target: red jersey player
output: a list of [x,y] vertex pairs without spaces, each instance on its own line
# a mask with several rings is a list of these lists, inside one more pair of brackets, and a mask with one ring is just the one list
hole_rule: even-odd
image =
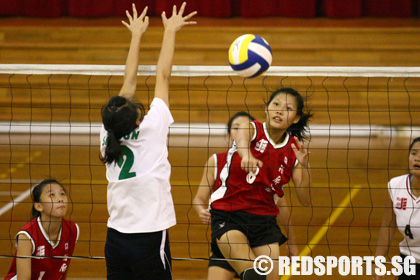
[[[282,234],[276,222],[276,217],[279,212],[275,202],[276,196],[283,197],[282,185],[287,184],[291,178],[296,190],[297,196],[302,205],[308,206],[311,202],[310,197],[311,178],[308,157],[309,153],[303,148],[302,142],[309,120],[312,116],[309,112],[304,112],[304,99],[296,90],[289,88],[283,88],[272,93],[270,98],[266,105],[266,121],[263,125],[257,121],[241,124],[235,139],[236,144],[228,151],[226,167],[220,172],[221,186],[211,195],[211,207],[212,241],[216,242],[224,257],[230,259],[244,259],[244,255],[253,261],[258,255],[265,255],[277,260],[279,256],[279,241]],[[243,279],[266,279],[265,277],[257,273],[253,268],[253,262],[247,261],[231,261],[230,264]],[[266,278],[275,279],[279,275],[276,267]]]
[[[193,202],[195,209],[201,220],[205,224],[209,224],[211,216],[208,207],[208,202],[212,192],[216,191],[222,184],[220,179],[220,175],[226,164],[228,151],[220,153],[213,154],[208,160],[203,173],[199,188]],[[230,266],[218,248],[216,243],[212,242],[211,246],[212,250],[212,255],[209,262],[208,279],[229,280],[233,279],[236,273],[234,269]],[[286,229],[288,239],[282,235],[278,245],[280,245],[288,240],[287,247],[288,256],[298,255],[298,249],[294,242],[294,234],[291,225],[291,219],[289,210],[285,199],[278,199],[277,204],[281,208],[278,217],[278,223]],[[246,112],[241,111],[231,117],[227,125],[227,135],[229,138],[229,145],[231,146],[241,123],[247,123],[256,120]]]
[[15,279],[33,279],[66,279],[66,276],[70,262],[70,258],[50,258],[56,256],[62,257],[68,256],[72,256],[79,233],[78,225],[62,218],[66,215],[68,200],[66,192],[62,186],[54,179],[46,179],[35,186],[32,192],[33,203],[32,214],[32,220],[27,224],[17,233],[16,240],[16,245],[17,249],[16,256],[39,256],[39,258],[15,258],[8,273],[4,280]]

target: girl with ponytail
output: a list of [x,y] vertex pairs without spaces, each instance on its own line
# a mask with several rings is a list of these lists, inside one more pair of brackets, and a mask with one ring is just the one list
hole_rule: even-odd
[[131,32],[131,42],[127,58],[123,85],[118,96],[112,97],[102,109],[102,118],[103,124],[100,135],[101,145],[101,158],[106,167],[106,176],[108,180],[107,196],[109,213],[107,238],[105,248],[105,255],[107,267],[107,279],[172,279],[168,229],[176,224],[175,213],[171,192],[170,179],[171,167],[168,160],[168,151],[166,145],[169,126],[174,122],[169,109],[169,83],[175,46],[175,35],[183,26],[196,23],[188,20],[194,16],[196,12],[183,16],[186,5],[184,2],[179,10],[174,5],[171,18],[167,18],[165,12],[161,13],[164,30],[162,46],[157,66],[154,98],[146,116],[143,106],[132,101],[136,91],[140,41],[148,26],[147,6],[139,16],[133,3],[133,14],[127,13],[128,23],[122,22]]

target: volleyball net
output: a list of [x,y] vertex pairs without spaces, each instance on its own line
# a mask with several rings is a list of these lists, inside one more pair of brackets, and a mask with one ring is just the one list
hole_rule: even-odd
[[[382,215],[387,183],[390,178],[407,173],[408,145],[413,138],[420,136],[420,67],[271,67],[264,76],[246,80],[233,74],[229,67],[217,66],[174,66],[170,85],[170,106],[175,122],[171,127],[168,143],[169,157],[172,167],[171,182],[178,224],[170,230],[172,257],[176,260],[204,260],[210,257],[210,226],[201,223],[193,208],[192,202],[201,178],[205,162],[213,153],[225,151],[229,146],[226,134],[226,123],[237,111],[247,111],[261,121],[265,120],[264,103],[273,90],[283,87],[293,87],[308,99],[307,106],[315,114],[308,133],[311,139],[306,145],[311,152],[310,159],[314,186],[311,192],[312,206],[303,208],[298,201],[292,184],[284,188],[300,255],[373,255]],[[53,177],[62,182],[68,192],[71,205],[68,210],[68,218],[78,223],[81,231],[75,254],[79,257],[91,259],[102,258],[106,235],[107,210],[105,169],[99,159],[99,131],[101,124],[100,109],[109,97],[119,93],[125,66],[99,65],[3,65],[0,70],[0,255],[10,259],[14,252],[14,236],[22,226],[28,222],[31,207],[30,186],[47,177]],[[153,99],[156,67],[152,66],[140,66],[136,99],[148,107]],[[393,252],[398,251],[394,242]]]

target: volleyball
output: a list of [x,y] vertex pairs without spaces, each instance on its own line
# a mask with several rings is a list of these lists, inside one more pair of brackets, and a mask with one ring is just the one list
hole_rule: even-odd
[[272,53],[271,49],[269,45],[265,39],[259,36],[251,34],[246,34],[237,38],[231,45],[229,49],[229,61],[230,65],[235,72],[242,77],[251,78],[257,77],[267,71],[272,61]]

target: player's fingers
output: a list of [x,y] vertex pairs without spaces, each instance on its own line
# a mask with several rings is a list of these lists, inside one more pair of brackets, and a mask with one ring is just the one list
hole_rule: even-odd
[[136,16],[138,15],[137,12],[134,2],[132,5],[133,14],[133,18],[135,19],[139,18]]
[[179,10],[179,15],[181,15],[182,16],[184,12],[186,6],[186,2],[183,2]]
[[250,169],[250,165],[248,161],[244,162],[243,160],[241,163],[241,168],[244,170],[248,172]]
[[130,25],[124,21],[122,21],[123,26],[124,25],[129,29],[130,29]]
[[127,9],[126,11],[127,19],[128,17],[130,24],[132,22],[132,18],[129,12],[128,11]]
[[246,165],[244,161],[241,161],[241,169],[246,170]]
[[163,11],[161,15],[161,17],[164,23],[168,20],[167,19],[165,11]]
[[198,12],[196,11],[194,11],[192,12],[183,18],[185,19],[189,19],[196,15],[197,15]]
[[173,11],[172,16],[175,15],[177,15],[176,5],[173,6]]
[[148,10],[148,6],[146,6],[139,17],[141,19],[145,18],[146,15]]
[[191,18],[197,14],[197,11],[195,11],[191,13],[184,17],[184,20],[187,20]]
[[303,142],[301,142],[296,136],[294,137],[297,144],[299,148],[299,149],[303,146]]

